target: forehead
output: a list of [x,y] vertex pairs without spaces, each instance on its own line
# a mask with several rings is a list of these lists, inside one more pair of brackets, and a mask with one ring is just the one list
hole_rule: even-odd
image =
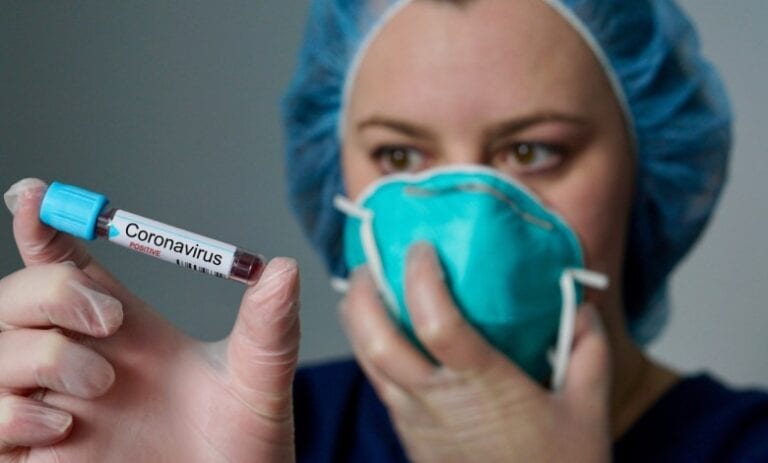
[[611,95],[609,84],[600,65],[582,38],[562,16],[542,0],[476,0],[462,6],[435,0],[415,0],[403,8],[384,25],[365,52],[352,85],[350,113],[391,110],[420,119],[445,111],[449,114],[468,116],[507,117],[511,113],[544,110],[588,111],[598,99]]

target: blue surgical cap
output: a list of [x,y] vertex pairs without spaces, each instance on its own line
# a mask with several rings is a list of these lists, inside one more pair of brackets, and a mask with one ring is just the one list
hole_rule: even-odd
[[[723,186],[731,140],[731,115],[725,91],[716,71],[701,55],[697,35],[691,22],[672,0],[542,0],[553,7],[577,30],[601,63],[622,107],[637,156],[636,187],[625,258],[624,277],[625,316],[632,336],[643,345],[657,335],[668,317],[667,279],[671,271],[698,239],[711,215]],[[313,0],[297,70],[282,103],[287,147],[286,169],[290,202],[312,244],[321,253],[329,271],[337,277],[347,276],[341,248],[343,217],[333,206],[333,196],[343,193],[339,129],[348,78],[367,42],[386,19],[406,2],[390,0]]]

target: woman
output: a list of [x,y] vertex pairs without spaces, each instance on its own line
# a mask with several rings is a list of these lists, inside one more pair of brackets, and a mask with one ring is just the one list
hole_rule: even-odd
[[[365,378],[353,362],[301,371],[296,384],[299,456],[334,455],[326,460],[399,461],[403,452],[415,461],[607,461],[721,461],[768,458],[765,445],[754,439],[766,428],[765,395],[733,395],[708,377],[683,378],[648,358],[638,346],[656,336],[665,315],[665,281],[672,267],[692,245],[707,220],[721,188],[730,141],[730,118],[724,94],[713,71],[698,55],[694,31],[672,2],[496,0],[456,1],[427,0],[407,2],[315,2],[299,69],[286,101],[292,204],[335,276],[346,274],[350,251],[339,246],[343,218],[329,206],[333,194],[370,198],[394,174],[406,172],[429,176],[431,168],[449,169],[468,164],[490,167],[519,181],[573,227],[582,245],[587,267],[608,275],[612,284],[607,291],[588,291],[586,298],[597,310],[583,309],[563,390],[553,393],[539,387],[489,344],[458,313],[460,308],[445,284],[433,247],[417,243],[409,253],[405,295],[416,337],[443,368],[435,367],[394,328],[376,292],[386,293],[387,285],[370,275],[374,260],[355,272],[341,313]],[[379,229],[376,242],[382,257],[391,251],[391,240]],[[761,423],[732,434],[746,418]],[[385,205],[372,216],[388,217]],[[335,144],[337,126],[342,137],[341,147]],[[353,444],[338,444],[343,435]],[[334,384],[333,395],[322,385]],[[389,207],[407,207],[403,201]],[[388,416],[396,432],[389,431]]]
[[[431,167],[479,164],[515,178],[570,224],[580,240],[588,268],[607,274],[613,282],[607,292],[587,291],[588,304],[579,311],[570,362],[562,389],[555,393],[535,383],[464,321],[440,275],[442,270],[431,246],[416,245],[409,254],[407,294],[417,337],[442,367],[434,366],[388,320],[366,265],[355,271],[342,312],[360,365],[349,362],[303,370],[293,382],[299,335],[297,312],[298,273],[294,261],[273,259],[259,283],[246,291],[232,336],[220,343],[205,346],[178,333],[94,262],[80,244],[41,225],[37,219],[44,183],[33,180],[20,181],[6,194],[19,250],[27,267],[0,280],[0,461],[291,461],[295,454],[304,461],[456,461],[477,460],[590,461],[657,460],[758,459],[768,454],[760,436],[766,429],[766,395],[730,392],[707,378],[682,379],[646,358],[624,328],[627,322],[637,339],[646,340],[657,327],[667,273],[699,234],[719,191],[729,136],[728,114],[715,78],[690,49],[690,30],[673,5],[663,2],[587,2],[576,7],[533,0],[482,0],[459,2],[416,0],[389,11],[387,2],[315,2],[302,66],[288,101],[291,191],[302,218],[337,277],[346,271],[340,248],[342,216],[331,208],[333,194],[344,192],[354,201],[370,183],[395,171],[424,171]],[[675,440],[664,425],[688,431]],[[347,85],[342,116],[338,116],[344,81]],[[658,63],[655,72],[646,72],[647,58]]]

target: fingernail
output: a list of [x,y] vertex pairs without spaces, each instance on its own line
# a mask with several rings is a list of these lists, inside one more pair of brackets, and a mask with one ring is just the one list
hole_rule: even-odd
[[25,178],[12,185],[3,195],[4,201],[11,214],[15,215],[16,211],[18,210],[19,200],[21,197],[40,190],[47,188],[47,184],[41,180],[36,178]]
[[582,308],[587,314],[588,320],[590,327],[594,330],[600,331],[604,331],[604,328],[602,320],[596,309],[595,305],[591,302],[585,302]]
[[444,274],[434,247],[429,243],[425,241],[420,241],[411,246],[407,255],[407,273],[415,271],[416,266],[415,263],[429,261],[431,266],[434,267],[436,274],[441,280],[445,279]]
[[30,400],[24,400],[10,397],[6,397],[6,399],[0,402],[0,423],[5,424],[9,424],[13,423],[18,428],[24,427],[31,428],[35,428],[41,426],[57,434],[63,433],[72,425],[72,416],[65,412],[47,407]]
[[264,322],[272,323],[291,316],[298,311],[298,301],[290,300],[296,298],[297,290],[296,284],[287,284],[288,280],[292,279],[298,270],[296,260],[288,258],[275,258],[265,270],[265,274],[253,290],[252,300],[257,306],[261,317]]
[[68,413],[40,405],[25,402],[15,406],[18,419],[39,425],[57,434],[65,432],[72,425],[72,416]]
[[86,326],[94,333],[102,336],[106,336],[113,332],[122,324],[123,318],[122,302],[112,296],[88,287],[75,280],[70,280],[69,285],[86,299],[90,309],[81,307],[76,311],[82,322]]
[[370,278],[370,270],[367,264],[363,264],[356,267],[352,270],[350,277],[350,281],[357,281],[366,278]]
[[75,346],[75,348],[66,349],[60,364],[66,368],[61,369],[58,377],[48,377],[46,384],[59,391],[66,391],[75,396],[82,398],[95,398],[107,391],[114,381],[115,375],[114,369],[105,359],[94,352],[83,346]]
[[297,272],[297,264],[295,260],[291,258],[274,258],[268,265],[264,271],[260,281],[263,286],[271,286],[275,284],[275,281],[281,281],[285,278],[287,273]]

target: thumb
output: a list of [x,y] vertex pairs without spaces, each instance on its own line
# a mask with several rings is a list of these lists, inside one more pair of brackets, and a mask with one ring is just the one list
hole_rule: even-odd
[[564,395],[566,400],[579,415],[586,417],[607,417],[611,378],[610,369],[610,355],[607,337],[601,320],[594,306],[588,303],[584,305],[577,315],[574,342],[570,365],[567,372],[564,388]]
[[53,263],[67,261],[73,261],[81,268],[87,267],[91,259],[82,242],[69,235],[62,233],[40,222],[39,216],[42,199],[47,189],[47,184],[40,179],[32,178],[25,178],[12,185],[4,195],[4,200],[9,210],[14,216],[13,227],[16,243],[22,259],[27,266],[44,263]]
[[299,342],[299,276],[296,261],[289,258],[275,258],[269,262],[257,284],[248,288],[242,300],[238,317],[229,340],[228,353],[229,370],[238,395],[261,414],[276,419],[289,419],[291,414],[291,387],[298,358]]
[[39,264],[72,261],[90,277],[120,300],[133,300],[134,296],[113,276],[103,267],[95,262],[82,241],[70,235],[58,231],[41,222],[39,216],[42,199],[48,187],[44,181],[34,178],[25,178],[12,185],[4,195],[5,204],[13,215],[13,228],[15,240],[21,257],[26,267]]

